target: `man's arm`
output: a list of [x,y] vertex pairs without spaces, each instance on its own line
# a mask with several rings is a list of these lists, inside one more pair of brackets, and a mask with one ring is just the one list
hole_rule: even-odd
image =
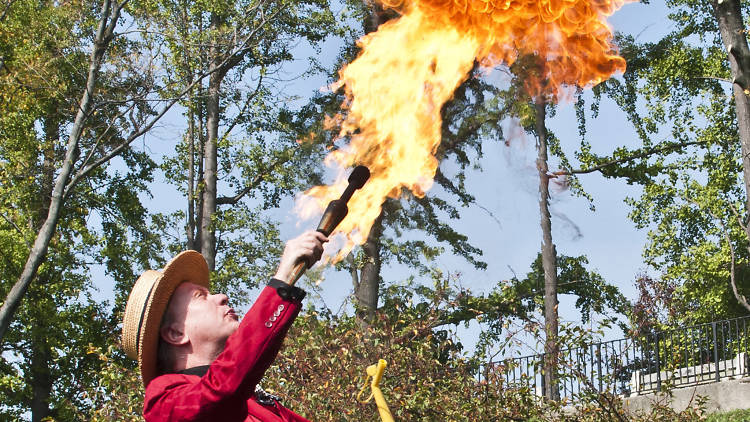
[[[273,281],[262,292],[242,321],[237,331],[230,336],[223,351],[211,365],[207,373],[197,382],[192,382],[190,376],[173,374],[155,378],[147,387],[144,405],[144,417],[149,421],[204,420],[208,418],[215,420],[231,420],[235,418],[234,413],[246,411],[244,403],[254,392],[255,387],[275,358],[287,332],[301,308],[301,302],[304,292],[279,280]],[[316,232],[308,232],[288,242],[275,277],[285,281],[298,259],[318,260],[322,252],[322,243],[328,239]]]

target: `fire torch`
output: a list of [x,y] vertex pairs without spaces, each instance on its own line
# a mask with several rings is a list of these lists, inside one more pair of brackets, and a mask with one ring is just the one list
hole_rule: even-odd
[[[366,167],[361,165],[354,168],[348,179],[349,184],[339,199],[330,201],[323,215],[316,230],[328,237],[339,223],[344,219],[348,212],[347,204],[356,189],[360,189],[366,183],[370,176],[370,170]],[[309,267],[309,263],[304,260],[300,260],[295,266],[288,282],[290,285],[294,285],[302,275]]]

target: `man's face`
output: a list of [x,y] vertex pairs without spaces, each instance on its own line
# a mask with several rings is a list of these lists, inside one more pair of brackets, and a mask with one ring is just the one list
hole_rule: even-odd
[[223,294],[212,294],[204,287],[188,282],[179,285],[175,291],[169,305],[170,319],[177,323],[184,321],[184,333],[194,348],[210,347],[217,344],[223,344],[226,340],[239,326],[239,319],[235,312],[228,304],[228,297]]

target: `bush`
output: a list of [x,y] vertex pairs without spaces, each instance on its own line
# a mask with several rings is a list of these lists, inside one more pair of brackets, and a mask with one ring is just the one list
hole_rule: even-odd
[[[264,388],[280,393],[285,399],[288,406],[309,419],[323,421],[379,421],[375,405],[371,403],[363,404],[354,399],[365,381],[365,368],[383,358],[389,363],[380,385],[395,419],[405,421],[494,420],[526,420],[543,414],[538,399],[528,389],[504,390],[499,380],[477,381],[478,362],[458,356],[454,338],[441,338],[431,332],[425,335],[420,333],[397,331],[387,324],[377,324],[369,327],[365,335],[353,317],[329,318],[308,314],[298,318],[287,339],[287,346],[264,381]],[[449,359],[444,359],[446,350],[452,350]]]

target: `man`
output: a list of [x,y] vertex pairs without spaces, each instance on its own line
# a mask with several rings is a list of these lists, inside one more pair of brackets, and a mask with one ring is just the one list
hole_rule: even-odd
[[275,359],[286,333],[300,310],[305,291],[286,283],[297,261],[306,260],[310,265],[320,259],[326,237],[318,232],[309,231],[287,243],[276,273],[241,322],[233,309],[229,306],[227,295],[209,293],[209,271],[203,256],[194,251],[185,251],[173,258],[161,272],[150,270],[143,273],[132,289],[126,308],[123,323],[123,346],[127,354],[138,361],[143,382],[146,389],[143,414],[147,421],[308,421],[279,403],[279,398],[256,389],[265,372]]

